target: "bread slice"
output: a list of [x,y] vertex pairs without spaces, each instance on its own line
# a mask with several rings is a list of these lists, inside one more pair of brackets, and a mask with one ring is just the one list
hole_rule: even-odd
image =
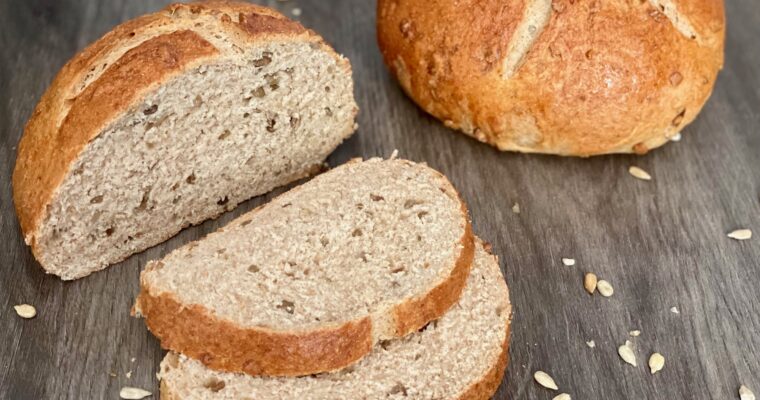
[[294,376],[340,369],[365,356],[378,341],[405,336],[442,315],[459,298],[473,258],[473,239],[466,209],[446,177],[426,166],[402,160],[374,160],[351,162],[321,175],[236,220],[218,232],[172,252],[162,260],[149,263],[141,277],[141,291],[134,311],[145,317],[148,328],[159,338],[163,347],[186,354],[215,369],[259,375]]
[[269,9],[244,3],[212,1],[187,5],[175,4],[164,10],[122,24],[84,50],[65,65],[39,103],[21,139],[13,180],[14,199],[24,237],[44,269],[67,280],[82,277],[174,236],[182,228],[216,216],[247,199],[313,173],[333,149],[354,131],[356,110],[349,62],[327,46],[317,34]]
[[283,400],[384,399],[489,399],[499,386],[507,363],[509,332],[512,312],[507,289],[496,258],[485,251],[478,242],[473,266],[461,299],[439,320],[431,323],[420,331],[402,339],[382,342],[373,349],[372,353],[355,365],[337,372],[296,378],[253,377],[242,374],[216,372],[205,367],[199,362],[170,351],[160,366],[161,398],[172,400],[272,399]]

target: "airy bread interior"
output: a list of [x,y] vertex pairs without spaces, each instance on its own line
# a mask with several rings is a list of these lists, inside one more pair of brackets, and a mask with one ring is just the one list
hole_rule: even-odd
[[[507,289],[496,258],[485,251],[481,243],[476,243],[475,257],[469,278],[460,300],[443,317],[404,339],[381,342],[372,353],[353,366],[337,372],[294,378],[268,378],[212,371],[199,362],[175,353],[168,353],[161,365],[162,395],[172,399],[258,399],[307,399],[316,400],[349,399],[458,399],[474,385],[483,381],[493,368],[498,368],[499,360],[506,348],[510,320],[512,312]],[[503,371],[497,371],[500,378]]]
[[43,266],[67,280],[81,277],[167,239],[184,227],[214,217],[244,200],[307,175],[315,170],[332,150],[353,131],[355,108],[350,70],[315,42],[282,40],[265,42],[244,51],[238,48],[235,57],[221,57],[172,79],[149,93],[143,101],[108,126],[90,143],[72,166],[49,207],[36,239],[39,250],[36,254]]
[[[142,275],[142,287],[153,296],[168,293],[186,305],[198,304],[210,311],[214,316],[244,328],[259,328],[284,331],[303,331],[351,321],[369,316],[382,320],[393,306],[425,294],[450,276],[461,253],[468,224],[466,214],[456,193],[446,179],[432,169],[406,161],[373,159],[365,162],[351,162],[324,174],[282,195],[263,207],[239,218],[221,230],[171,253],[162,260],[150,263]],[[375,327],[376,340],[383,339],[383,328]]]

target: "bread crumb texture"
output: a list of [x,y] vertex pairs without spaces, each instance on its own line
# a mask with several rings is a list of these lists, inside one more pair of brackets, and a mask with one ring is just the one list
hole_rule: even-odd
[[340,398],[389,399],[487,399],[491,397],[501,381],[506,363],[509,324],[512,312],[505,283],[495,257],[485,252],[479,243],[477,247],[474,263],[461,298],[440,320],[431,323],[419,331],[403,339],[379,343],[369,355],[358,363],[338,372],[293,378],[253,377],[241,374],[215,372],[206,368],[199,362],[175,353],[169,353],[161,364],[160,376],[163,395],[173,399],[201,399],[205,400],[250,398],[261,399],[303,399],[324,400]]
[[46,271],[68,279],[79,278],[165,240],[187,226],[219,215],[249,198],[313,173],[333,149],[353,132],[356,111],[350,65],[315,34],[271,10],[243,3],[213,1],[189,5],[176,4],[162,11],[121,24],[72,59],[61,71],[41,100],[27,126],[21,142],[13,180],[14,198],[25,239]]

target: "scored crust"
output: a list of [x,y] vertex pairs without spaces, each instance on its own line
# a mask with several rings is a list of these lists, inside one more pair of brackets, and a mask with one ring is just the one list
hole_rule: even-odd
[[[466,283],[474,256],[474,237],[465,203],[441,173],[434,171],[437,178],[445,180],[447,189],[459,202],[465,225],[458,256],[450,273],[445,279],[421,295],[395,305],[383,315],[372,315],[338,325],[328,325],[318,329],[303,331],[281,331],[264,328],[244,328],[216,316],[204,306],[183,304],[170,292],[159,292],[148,284],[146,278],[141,276],[141,289],[132,313],[144,317],[147,327],[161,342],[162,347],[185,354],[202,362],[210,368],[222,371],[243,372],[252,375],[297,376],[336,370],[350,365],[369,353],[378,339],[402,337],[419,329],[429,322],[440,317],[458,301]],[[250,214],[260,211],[262,206],[230,222],[230,227],[250,218]],[[146,269],[161,268],[161,261],[149,265]],[[397,160],[412,165],[409,161]]]
[[[722,0],[653,0],[640,2],[547,0],[480,1],[470,0],[454,3],[448,1],[380,0],[378,4],[378,40],[385,62],[406,93],[425,110],[451,127],[504,150],[585,156],[610,153],[644,153],[663,144],[695,118],[709,96],[723,62],[725,20]],[[537,35],[511,73],[502,69],[504,60],[511,60],[512,42],[526,40],[517,31],[526,13],[542,7],[549,13],[548,19],[533,21],[526,31]],[[684,36],[665,13],[664,3],[675,4],[679,21],[688,21],[697,34],[695,38]]]
[[[212,34],[208,29],[219,28],[238,43],[251,43],[274,39],[313,42],[336,59],[339,65],[350,72],[350,65],[333,51],[317,34],[271,9],[243,2],[214,0],[188,4],[173,4],[156,13],[142,16],[119,25],[76,55],[62,68],[40,100],[28,122],[20,142],[12,181],[15,207],[25,240],[36,256],[41,249],[35,239],[47,216],[47,208],[57,195],[56,191],[69,173],[72,165],[90,142],[96,138],[108,124],[116,120],[155,88],[181,74],[230,51],[215,47],[208,39]],[[197,25],[194,20],[200,15],[216,18],[218,22],[211,28]]]

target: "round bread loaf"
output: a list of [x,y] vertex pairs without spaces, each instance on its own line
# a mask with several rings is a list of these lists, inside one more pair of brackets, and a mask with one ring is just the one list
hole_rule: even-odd
[[65,65],[40,100],[21,137],[13,178],[14,202],[26,242],[45,271],[67,279],[80,278],[163,241],[185,227],[216,216],[247,199],[316,172],[327,156],[354,131],[356,108],[350,65],[316,34],[273,10],[241,2],[208,1],[189,4],[174,4],[161,11],[123,23],[83,50]]
[[464,0],[455,2],[442,0],[379,0],[377,24],[378,40],[385,62],[410,97],[425,110],[449,126],[504,150],[583,156],[611,153],[644,153],[665,143],[695,118],[709,96],[722,65],[725,29],[723,0],[552,0]]

